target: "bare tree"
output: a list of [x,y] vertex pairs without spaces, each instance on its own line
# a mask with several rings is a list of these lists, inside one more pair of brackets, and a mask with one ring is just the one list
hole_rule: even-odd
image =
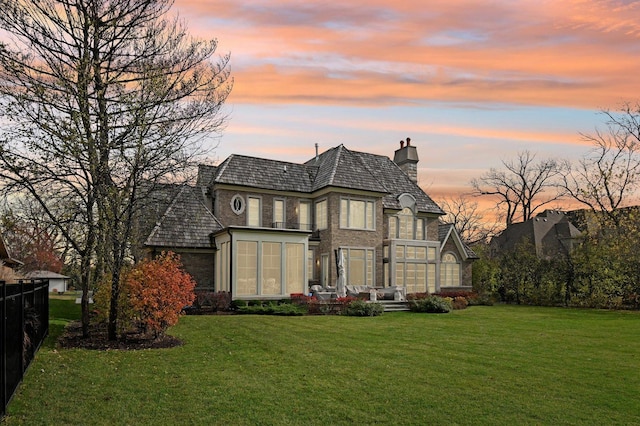
[[0,45],[0,117],[7,122],[0,134],[0,162],[5,191],[22,190],[34,197],[81,258],[83,298],[83,326],[88,323],[87,294],[92,280],[91,269],[111,273],[111,311],[109,317],[109,339],[115,339],[120,273],[127,261],[137,201],[153,191],[156,183],[178,180],[202,151],[202,141],[223,129],[224,119],[221,108],[231,89],[227,56],[215,58],[216,42],[190,39],[182,22],[168,16],[172,0],[0,0],[0,27],[9,34],[10,44]]
[[617,111],[602,111],[606,118],[606,131],[595,130],[594,134],[582,134],[583,139],[592,144],[592,148],[577,164],[565,163],[564,185],[570,196],[593,211],[600,212],[599,216],[613,221],[614,225],[619,226],[618,210],[622,207],[630,205],[637,201],[640,188],[640,105],[625,104]]
[[467,244],[472,245],[485,242],[493,236],[498,229],[498,224],[492,219],[493,214],[489,212],[481,210],[477,201],[473,201],[467,195],[460,195],[439,200],[439,204],[446,214],[441,220],[446,223],[450,223],[454,225],[458,233]]
[[532,218],[538,210],[562,198],[565,194],[559,180],[561,174],[559,166],[556,160],[550,159],[535,161],[536,155],[527,150],[519,152],[515,160],[502,161],[505,170],[491,169],[481,177],[470,181],[473,188],[472,194],[476,196],[493,196],[496,202],[496,209],[505,217],[506,226],[518,221],[524,221]]

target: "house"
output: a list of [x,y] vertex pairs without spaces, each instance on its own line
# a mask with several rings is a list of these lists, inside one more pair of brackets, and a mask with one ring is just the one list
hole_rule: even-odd
[[185,268],[195,278],[199,288],[231,292],[233,299],[264,299],[289,297],[293,293],[309,293],[310,286],[335,287],[337,279],[335,253],[342,248],[347,284],[382,288],[400,286],[408,293],[471,288],[471,263],[477,256],[461,240],[453,226],[439,224],[443,211],[417,184],[418,149],[408,140],[395,151],[393,162],[389,157],[350,150],[341,145],[319,153],[305,163],[295,163],[233,154],[217,166],[200,166],[196,186],[166,187],[157,197],[159,202],[149,208],[156,214],[144,245],[152,256],[168,249],[180,254]]
[[492,239],[491,244],[493,253],[502,253],[514,250],[518,244],[528,242],[534,247],[538,257],[550,259],[559,256],[566,256],[580,239],[582,234],[570,219],[564,212],[555,210],[546,210],[533,218],[523,222],[511,224],[501,233]]
[[24,263],[13,258],[12,257],[3,237],[0,234],[0,280],[7,281],[14,281],[19,278],[19,274],[17,271]]
[[44,270],[36,270],[25,273],[25,277],[34,280],[45,279],[49,281],[49,292],[62,293],[67,291],[67,285],[70,277],[55,272]]

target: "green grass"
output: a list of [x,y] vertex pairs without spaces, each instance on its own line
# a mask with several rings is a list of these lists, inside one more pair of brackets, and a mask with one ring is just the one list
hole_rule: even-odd
[[[556,424],[640,424],[640,313],[508,306],[475,307],[446,314],[394,313],[372,318],[345,317],[185,316],[170,332],[187,342],[182,347],[160,350],[94,352],[85,350],[55,350],[51,345],[42,348],[8,410],[7,424],[205,424]],[[52,315],[59,319],[74,313],[52,305]]]

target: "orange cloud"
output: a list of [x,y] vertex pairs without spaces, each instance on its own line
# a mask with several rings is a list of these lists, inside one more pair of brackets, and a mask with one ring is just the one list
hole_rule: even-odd
[[419,101],[491,102],[597,108],[614,104],[640,89],[635,74],[640,65],[637,47],[640,34],[640,11],[636,5],[612,1],[514,1],[492,2],[490,7],[483,1],[430,2],[427,8],[421,1],[354,1],[346,5],[322,2],[266,1],[259,4],[225,1],[211,3],[183,0],[176,3],[201,35],[219,37],[222,49],[232,51],[232,66],[236,81],[232,101],[246,103],[354,104],[360,105],[403,104]]

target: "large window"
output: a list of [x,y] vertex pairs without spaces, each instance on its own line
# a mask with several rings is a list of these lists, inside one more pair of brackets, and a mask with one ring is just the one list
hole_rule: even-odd
[[250,226],[261,227],[261,199],[257,197],[248,197],[247,218],[247,225]]
[[322,230],[328,228],[328,220],[327,203],[327,199],[315,203],[315,209],[316,225],[317,229]]
[[374,249],[362,249],[348,248],[344,250],[345,256],[347,283],[351,285],[365,285],[374,286]]
[[[271,235],[266,234],[256,240],[238,240],[235,244],[234,254],[235,258],[234,297],[266,297],[275,298],[285,297],[293,293],[305,293],[307,277],[306,270],[306,256],[307,244],[300,238],[295,236],[295,240],[283,241],[273,241]],[[256,235],[247,233],[244,237],[251,237]],[[219,261],[223,260],[221,255]]]
[[368,201],[345,198],[341,198],[340,225],[342,228],[363,229],[375,230],[374,208],[376,204],[372,201]]
[[392,260],[395,268],[395,285],[405,287],[408,293],[419,293],[427,291],[431,293],[436,292],[436,276],[437,248],[434,246],[429,246],[405,244],[395,244],[394,257]]
[[281,249],[282,244],[278,242],[262,242],[262,294],[267,295],[277,295],[282,293],[282,287],[281,277],[282,275]]
[[254,241],[239,241],[237,244],[237,285],[236,292],[238,296],[250,296],[258,294],[257,285],[257,252],[258,244]]
[[273,226],[277,228],[285,228],[285,201],[281,199],[275,199],[273,206],[273,222],[274,222]]
[[441,277],[441,287],[455,287],[460,286],[460,277],[461,271],[460,264],[457,259],[455,255],[451,253],[447,253],[442,256],[441,267],[440,266]]
[[422,218],[416,218],[413,212],[410,208],[405,208],[394,216],[389,217],[389,238],[395,238],[413,240],[425,240],[425,220]]

